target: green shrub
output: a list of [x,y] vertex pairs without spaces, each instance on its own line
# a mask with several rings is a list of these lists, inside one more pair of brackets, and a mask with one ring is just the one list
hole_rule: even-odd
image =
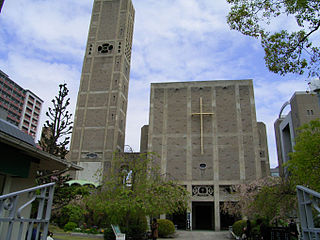
[[175,231],[175,227],[172,221],[165,219],[160,219],[158,220],[159,228],[158,226],[159,237],[166,237],[174,233]]
[[65,232],[69,231],[73,231],[77,226],[77,224],[73,222],[69,222],[64,226],[64,230]]
[[[125,233],[128,238],[128,239],[137,240],[143,239],[145,235],[148,228],[148,225],[146,217],[143,215],[139,215],[141,216],[133,216],[129,217],[128,222],[128,227],[127,227],[123,225],[120,226],[121,230],[121,232]],[[123,221],[123,223],[125,222],[127,221]]]
[[234,232],[236,236],[242,236],[243,232],[244,232],[243,230],[246,226],[247,225],[246,220],[240,220],[238,221],[237,221],[232,225],[233,231]]
[[115,240],[116,238],[116,237],[111,226],[110,226],[104,229],[104,240]]
[[62,228],[64,226],[69,222],[74,222],[79,223],[80,226],[84,221],[85,210],[79,206],[70,204],[65,206],[61,209],[60,213],[54,216],[54,222],[58,224],[58,226]]

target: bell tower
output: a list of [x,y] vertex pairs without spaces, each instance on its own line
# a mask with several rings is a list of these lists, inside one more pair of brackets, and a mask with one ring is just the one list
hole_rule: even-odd
[[84,170],[77,173],[76,178],[96,182],[100,180],[99,174],[106,172],[111,165],[111,160],[114,152],[118,151],[122,152],[124,148],[125,130],[127,107],[131,56],[134,19],[135,12],[131,0],[94,0],[92,13],[86,49],[82,70],[81,79],[78,95],[70,151],[70,160],[84,168]]

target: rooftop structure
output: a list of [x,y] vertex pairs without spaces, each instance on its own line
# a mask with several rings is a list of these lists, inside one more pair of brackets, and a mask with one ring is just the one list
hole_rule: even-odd
[[[285,170],[283,166],[289,159],[289,153],[293,151],[297,129],[304,124],[305,124],[320,117],[320,108],[317,96],[318,95],[304,92],[295,92],[289,101],[285,102],[282,107],[280,111],[278,119],[275,121],[274,125],[276,140],[278,159],[280,176],[284,176],[282,175],[285,174]],[[285,109],[289,107],[291,108],[287,114],[283,114]]]

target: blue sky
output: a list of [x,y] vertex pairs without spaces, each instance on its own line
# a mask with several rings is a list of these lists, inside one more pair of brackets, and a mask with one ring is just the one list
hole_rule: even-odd
[[[226,22],[229,6],[224,0],[132,0],[136,11],[128,108],[126,138],[126,144],[130,145],[135,151],[139,151],[140,135],[140,128],[148,122],[150,83],[155,82],[168,82],[204,80],[222,80],[253,79],[256,106],[257,120],[265,122],[267,126],[270,164],[272,168],[277,166],[277,158],[273,125],[283,103],[291,98],[295,91],[307,91],[307,83],[304,77],[296,75],[289,75],[284,77],[271,73],[266,69],[263,57],[264,53],[258,40],[244,36],[237,32],[230,30]],[[31,90],[44,100],[41,118],[41,127],[46,119],[45,112],[49,105],[51,100],[57,94],[59,83],[67,83],[70,92],[71,102],[71,111],[74,112],[86,42],[93,0],[6,0],[0,15],[0,69],[6,73],[15,81],[23,87]],[[275,30],[281,26],[292,30],[293,24],[287,19],[282,19],[271,26]]]

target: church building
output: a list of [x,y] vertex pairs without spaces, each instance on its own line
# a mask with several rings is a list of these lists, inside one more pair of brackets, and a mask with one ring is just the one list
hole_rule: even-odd
[[265,124],[257,122],[256,115],[252,80],[222,80],[220,81],[181,82],[171,83],[151,83],[151,92],[149,122],[149,126],[142,129],[141,152],[154,152],[160,156],[155,161],[161,168],[162,173],[184,185],[192,195],[189,205],[190,212],[184,216],[189,219],[183,219],[183,216],[172,216],[177,225],[189,222],[192,229],[218,230],[227,228],[234,221],[221,212],[221,205],[226,201],[237,201],[231,193],[233,185],[248,182],[270,174]]
[[[231,193],[233,185],[250,181],[269,175],[269,164],[265,124],[257,123],[252,80],[213,81],[166,83],[151,83],[151,92],[149,125],[142,128],[141,152],[155,152],[160,156],[156,161],[165,175],[176,180],[188,189],[192,196],[187,213],[178,216],[171,216],[179,228],[218,230],[226,228],[231,224],[230,217],[221,212],[222,202],[238,200]],[[75,178],[96,182],[101,180],[100,174],[105,174],[110,167],[114,151],[123,152],[126,120],[134,18],[135,13],[131,0],[94,0],[93,7],[76,108],[69,159],[84,169],[76,174]]]

